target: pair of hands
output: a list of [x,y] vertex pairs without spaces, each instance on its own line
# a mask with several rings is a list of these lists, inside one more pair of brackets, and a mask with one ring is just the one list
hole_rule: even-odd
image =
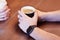
[[19,15],[18,14],[19,22],[19,26],[26,34],[26,31],[29,27],[31,25],[37,25],[38,16],[38,12],[40,12],[36,10],[33,17],[31,18],[25,14],[20,11],[18,11]]

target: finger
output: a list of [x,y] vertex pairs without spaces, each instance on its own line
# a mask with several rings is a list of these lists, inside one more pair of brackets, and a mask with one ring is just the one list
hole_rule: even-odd
[[1,13],[7,10],[8,8],[8,6],[5,6],[4,8],[0,10],[0,14]]
[[18,14],[20,17],[23,17],[23,14],[19,9]]
[[9,18],[7,17],[5,18],[0,18],[0,21],[3,21]]
[[38,13],[39,12],[35,11],[34,16],[33,18],[37,18],[38,17]]
[[6,10],[5,12],[1,13],[0,14],[1,14],[0,17],[1,18],[6,17],[8,12],[9,12],[10,9]]
[[[10,10],[11,9],[7,9],[7,10],[3,12],[3,13],[7,14]],[[2,14],[2,13],[1,12],[1,14]]]
[[18,11],[19,15],[23,18],[25,19],[26,18],[30,18],[30,17],[23,13],[24,12]]
[[19,20],[23,20],[23,15],[21,11],[18,11],[18,16]]
[[0,12],[0,16],[4,15],[10,11],[10,9],[8,9],[2,12]]
[[23,19],[19,14],[18,16],[19,20],[23,20]]
[[9,11],[6,16],[6,17],[10,17],[10,11]]
[[20,15],[20,10],[18,10],[18,15]]
[[5,9],[6,10],[1,11],[4,12],[9,9],[7,5]]

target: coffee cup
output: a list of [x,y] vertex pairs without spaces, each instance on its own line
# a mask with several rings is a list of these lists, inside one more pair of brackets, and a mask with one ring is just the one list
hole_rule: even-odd
[[33,17],[35,12],[35,8],[31,6],[25,6],[21,8],[21,12],[25,13],[26,15],[32,18]]

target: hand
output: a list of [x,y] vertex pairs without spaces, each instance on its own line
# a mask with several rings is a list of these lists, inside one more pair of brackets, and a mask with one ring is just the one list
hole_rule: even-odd
[[44,19],[45,21],[45,16],[49,13],[47,12],[42,11],[38,10],[37,10],[39,19],[43,21]]
[[31,18],[23,13],[19,11],[18,10],[19,16],[18,14],[19,22],[19,26],[26,34],[26,31],[29,27],[31,25],[37,25],[38,15],[37,14],[37,10],[35,13],[33,17]]
[[8,6],[5,6],[4,8],[0,10],[0,21],[3,21],[8,19],[9,18],[9,14],[10,8],[9,10]]

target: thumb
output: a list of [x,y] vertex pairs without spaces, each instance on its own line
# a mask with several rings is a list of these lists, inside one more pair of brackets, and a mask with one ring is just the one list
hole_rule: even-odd
[[37,9],[34,14],[34,17],[32,18],[38,18],[38,14]]

